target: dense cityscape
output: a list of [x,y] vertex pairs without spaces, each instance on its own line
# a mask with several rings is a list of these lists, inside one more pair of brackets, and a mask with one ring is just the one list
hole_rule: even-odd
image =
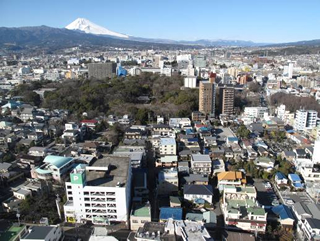
[[[115,33],[80,17],[61,31],[71,32],[65,45],[56,40],[44,45],[21,42],[11,31],[39,31],[35,30],[0,29],[7,36],[0,39],[0,105],[0,241],[77,241],[126,240],[130,241],[259,240],[320,240],[320,67],[319,45],[264,45],[244,46],[250,43],[222,42],[212,44],[145,39]],[[73,34],[85,41],[82,45],[74,40]],[[101,35],[112,36],[107,44]]]

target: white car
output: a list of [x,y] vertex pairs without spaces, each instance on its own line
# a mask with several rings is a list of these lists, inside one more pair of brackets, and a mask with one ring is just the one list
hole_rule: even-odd
[[285,202],[285,204],[289,205],[293,205],[295,202],[291,199],[286,199]]

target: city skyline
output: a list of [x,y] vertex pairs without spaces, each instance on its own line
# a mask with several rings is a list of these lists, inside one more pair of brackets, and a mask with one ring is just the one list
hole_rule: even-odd
[[264,3],[249,0],[240,2],[232,0],[221,2],[201,1],[196,4],[192,1],[175,2],[165,1],[158,2],[140,1],[136,2],[126,1],[115,2],[103,1],[94,1],[94,4],[86,5],[84,1],[67,1],[43,2],[38,0],[30,2],[3,0],[0,4],[2,11],[0,18],[0,26],[5,27],[37,26],[44,25],[52,27],[63,28],[79,17],[88,19],[96,24],[117,32],[137,37],[169,39],[176,40],[222,39],[227,40],[243,40],[261,43],[278,43],[320,39],[320,33],[313,30],[313,26],[320,24],[320,17],[316,14],[320,6],[320,1],[309,1],[307,6],[299,1],[285,1],[277,2],[272,0]]

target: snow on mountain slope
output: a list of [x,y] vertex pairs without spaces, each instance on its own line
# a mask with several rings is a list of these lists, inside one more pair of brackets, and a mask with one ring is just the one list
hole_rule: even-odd
[[109,30],[105,28],[93,23],[86,19],[82,18],[79,18],[77,19],[65,27],[67,29],[71,30],[75,30],[84,31],[82,32],[98,35],[105,35],[128,39],[130,37],[129,36],[115,32]]

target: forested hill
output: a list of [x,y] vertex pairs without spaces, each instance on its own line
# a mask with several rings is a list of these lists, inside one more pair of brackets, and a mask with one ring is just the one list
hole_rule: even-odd
[[[154,74],[144,73],[139,76],[132,76],[125,78],[117,78],[102,80],[91,79],[85,80],[70,80],[59,83],[53,83],[33,85],[22,85],[16,88],[13,94],[25,96],[25,100],[49,109],[68,109],[74,114],[80,117],[83,112],[87,112],[91,118],[101,115],[114,114],[118,115],[131,114],[138,119],[144,120],[141,116],[149,115],[154,116],[159,114],[167,116],[190,116],[191,112],[198,109],[198,89],[193,89],[180,90],[184,79],[181,76],[167,77]],[[44,100],[39,102],[38,97],[32,93],[32,90],[40,87],[53,87],[57,89],[52,92],[46,92]],[[140,102],[138,96],[149,96],[150,102]]]

